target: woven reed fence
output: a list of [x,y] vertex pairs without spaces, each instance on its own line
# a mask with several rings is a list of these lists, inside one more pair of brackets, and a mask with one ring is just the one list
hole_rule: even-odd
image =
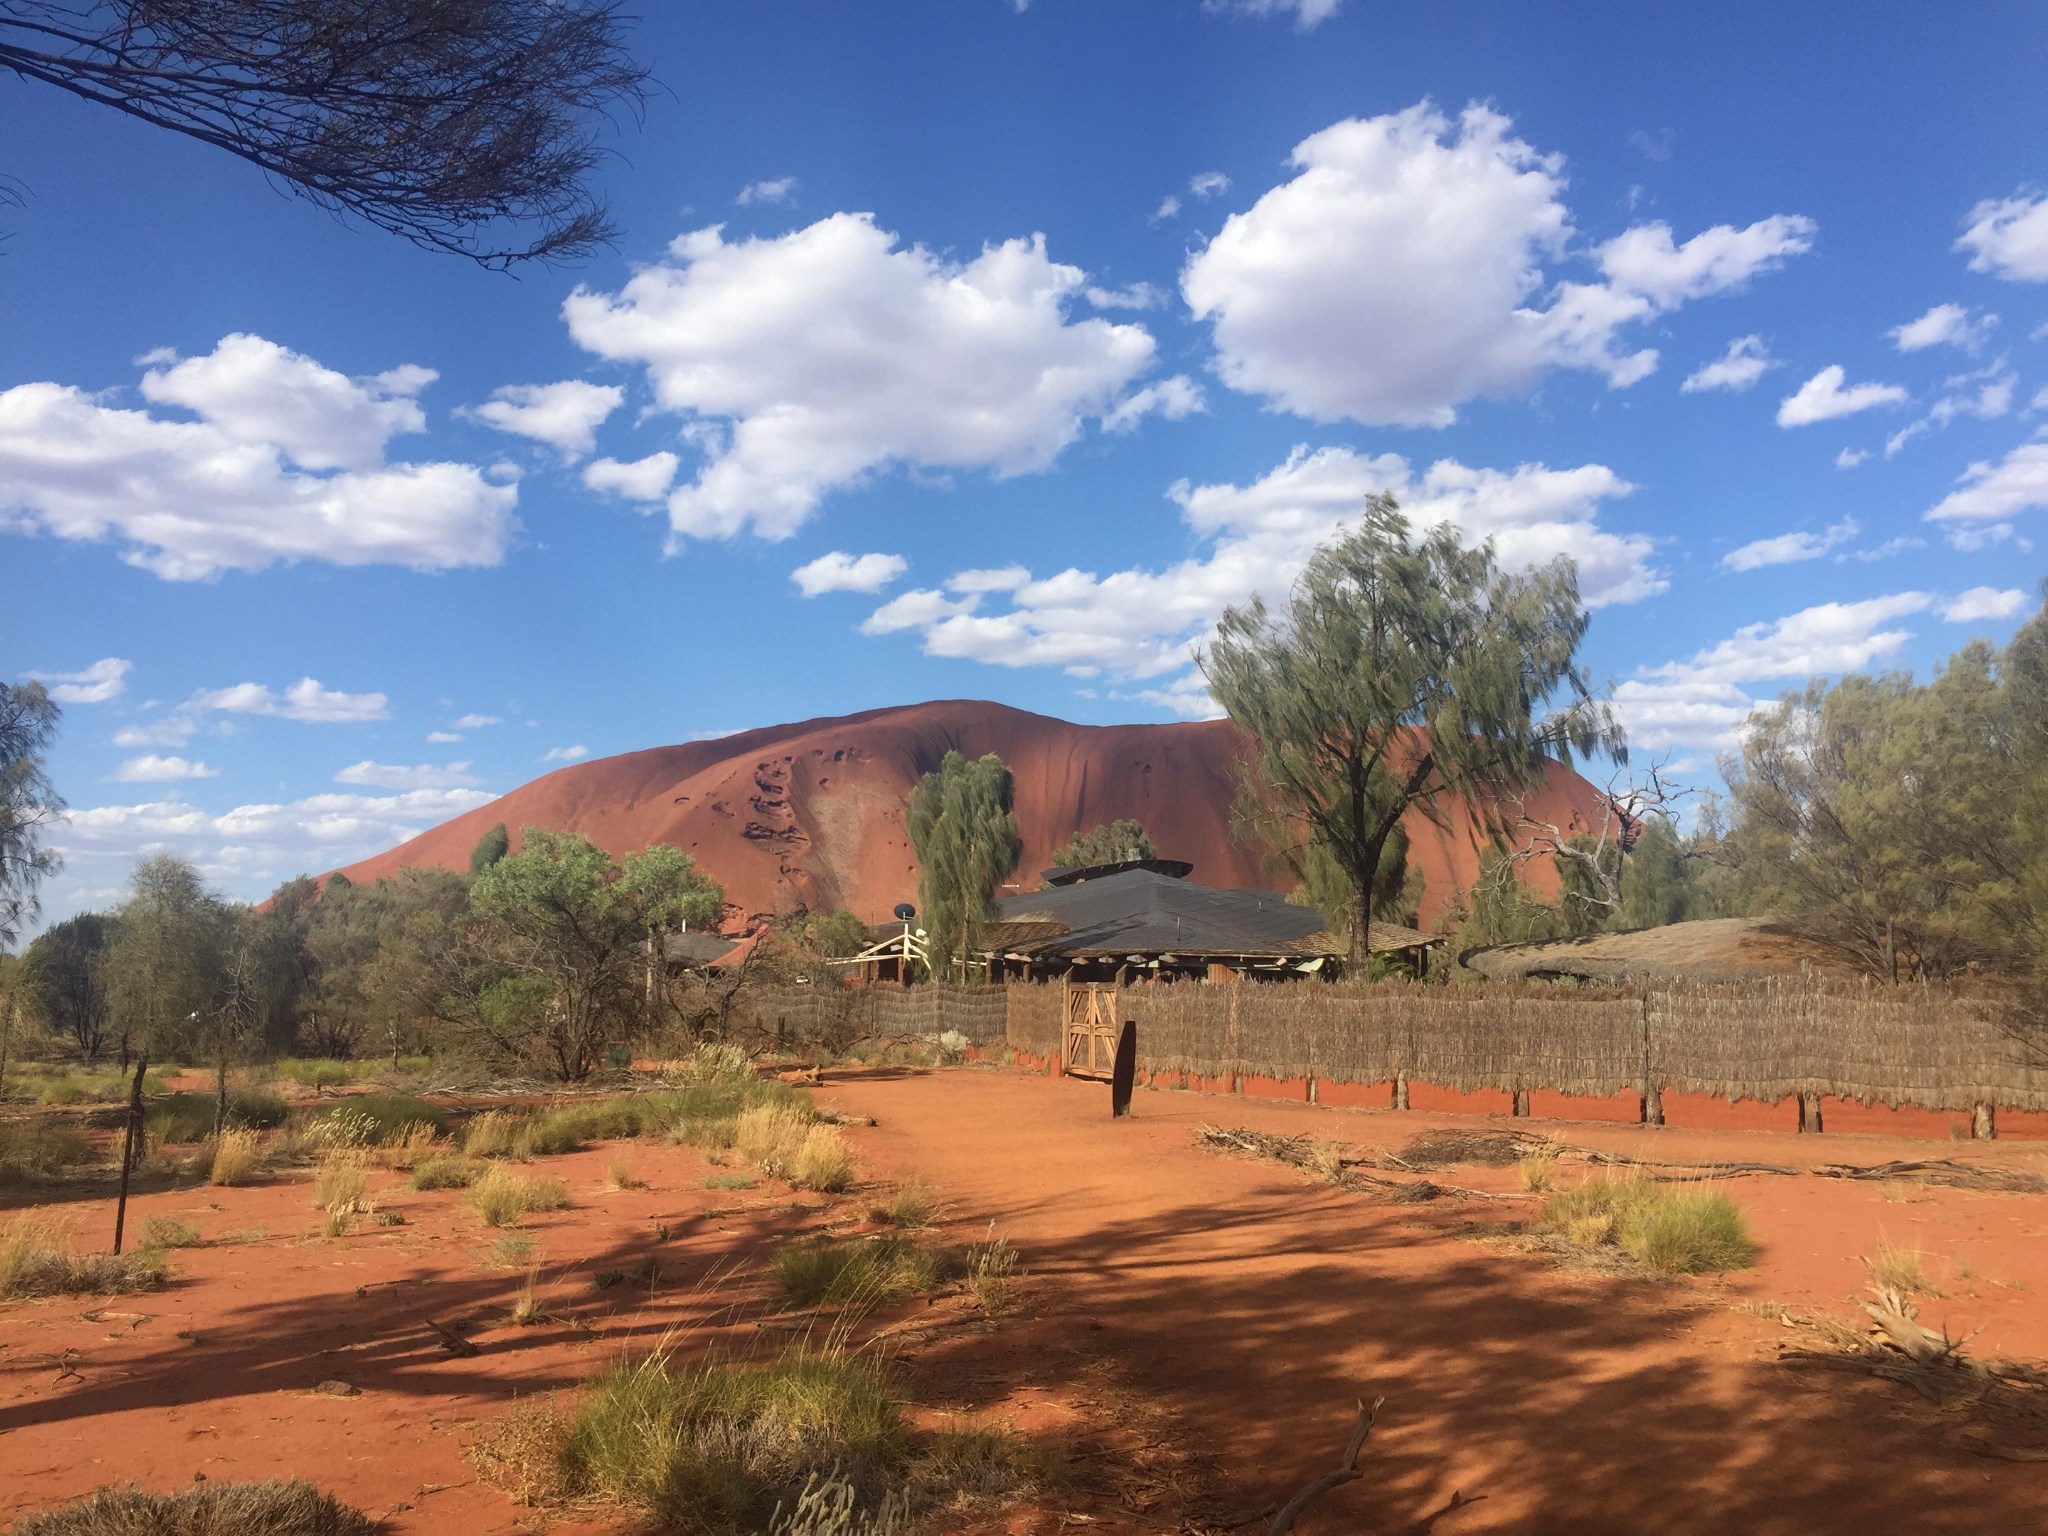
[[[1401,984],[1174,985],[1127,987],[1118,997],[1118,1016],[1137,1022],[1140,1066],[1150,1072],[1387,1084],[1403,1077],[1462,1090],[1553,1091],[1594,1097],[1647,1088],[1776,1102],[1788,1096],[1811,1094],[1964,1112],[1978,1105],[2048,1110],[2048,1071],[2029,1065],[2017,1044],[1963,1001],[1933,986],[1890,987],[1800,977],[1735,985],[1663,984],[1631,989],[1535,985],[1448,989]],[[1059,1055],[1063,988],[1015,984],[1006,989],[1010,1046],[1042,1057]]]
[[885,984],[851,988],[795,986],[748,989],[739,1004],[754,1034],[790,1043],[839,1045],[860,1039],[898,1040],[958,1033],[974,1046],[1005,1041],[1008,1027],[1006,1003],[1001,989],[934,986],[905,987]]

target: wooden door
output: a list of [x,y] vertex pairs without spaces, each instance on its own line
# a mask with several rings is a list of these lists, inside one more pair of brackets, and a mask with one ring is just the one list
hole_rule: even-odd
[[1109,986],[1080,985],[1067,987],[1065,999],[1065,1023],[1063,1031],[1063,1071],[1070,1076],[1109,1080],[1113,1071],[1118,1029],[1116,988]]

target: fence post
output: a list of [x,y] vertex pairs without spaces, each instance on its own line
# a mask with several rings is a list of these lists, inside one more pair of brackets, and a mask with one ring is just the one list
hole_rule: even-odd
[[1974,1107],[1972,1121],[1972,1138],[1980,1140],[1997,1139],[1995,1106],[1987,1103],[1980,1103]]
[[1242,1080],[1238,1069],[1240,1061],[1239,986],[1233,985],[1228,990],[1229,995],[1226,1037],[1226,1050],[1229,1090],[1233,1094],[1242,1092]]
[[1512,1115],[1518,1117],[1527,1117],[1530,1113],[1530,1095],[1527,1089],[1518,1088],[1512,1091],[1511,1108]]
[[1820,1134],[1824,1130],[1819,1095],[1802,1091],[1798,1096],[1799,1110],[1799,1133],[1804,1134]]
[[1641,1124],[1661,1126],[1665,1123],[1661,1094],[1661,1085],[1657,1077],[1653,1039],[1651,989],[1645,985],[1642,996],[1643,1028],[1643,1070],[1641,1100]]
[[1393,1108],[1400,1110],[1409,1109],[1409,1094],[1408,1075],[1405,1069],[1397,1069],[1394,1082],[1394,1091]]

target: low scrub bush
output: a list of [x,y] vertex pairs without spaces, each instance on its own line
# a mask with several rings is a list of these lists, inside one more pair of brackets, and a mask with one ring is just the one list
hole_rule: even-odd
[[379,1151],[379,1159],[385,1167],[408,1172],[440,1152],[440,1139],[434,1126],[427,1121],[416,1121],[385,1143]]
[[790,1176],[807,1139],[813,1120],[811,1115],[790,1104],[764,1103],[745,1109],[736,1118],[733,1145],[739,1153],[771,1176]]
[[1864,1261],[1874,1285],[1893,1289],[1906,1293],[1938,1298],[1944,1294],[1941,1286],[1928,1275],[1923,1251],[1918,1249],[1898,1247],[1881,1240],[1874,1255]]
[[[187,1145],[205,1141],[213,1135],[219,1103],[214,1094],[176,1093],[163,1096],[148,1106],[145,1115],[145,1129],[166,1144]],[[228,1094],[226,1120],[229,1127],[248,1129],[270,1129],[285,1123],[288,1108],[277,1095],[259,1090],[237,1089]]]
[[1007,1425],[957,1425],[919,1436],[903,1419],[901,1388],[872,1356],[799,1348],[769,1361],[683,1366],[662,1355],[613,1369],[595,1384],[572,1417],[564,1417],[549,1399],[522,1403],[490,1430],[471,1454],[487,1477],[527,1500],[595,1498],[630,1505],[685,1536],[905,1536],[922,1512],[988,1502],[1067,1481],[1059,1456],[1014,1434]]
[[938,1212],[938,1200],[931,1187],[918,1183],[911,1183],[900,1187],[886,1198],[870,1204],[868,1211],[869,1219],[877,1224],[912,1230],[922,1229],[932,1224]]
[[0,1123],[0,1183],[47,1177],[94,1160],[96,1154],[86,1136],[75,1127],[39,1119]]
[[[414,1125],[425,1124],[431,1127],[435,1137],[446,1133],[447,1117],[442,1109],[426,1100],[404,1094],[367,1094],[354,1096],[310,1122],[315,1129],[328,1122],[338,1127],[332,1139],[338,1144],[381,1145],[408,1137]],[[363,1139],[349,1142],[342,1141],[339,1128],[344,1125]],[[364,1124],[370,1128],[366,1136],[360,1129]]]
[[492,1110],[476,1116],[467,1123],[460,1134],[459,1143],[464,1154],[474,1159],[511,1156],[514,1135],[521,1118],[505,1110]]
[[808,1129],[791,1165],[788,1176],[795,1185],[817,1191],[834,1193],[846,1190],[853,1182],[857,1167],[855,1155],[836,1126],[813,1124]]
[[315,1206],[331,1213],[339,1211],[346,1216],[362,1206],[367,1180],[367,1159],[362,1151],[355,1149],[339,1148],[328,1153],[318,1166],[315,1176]]
[[729,1191],[751,1189],[759,1183],[758,1176],[744,1172],[723,1172],[707,1175],[702,1181],[702,1188]]
[[231,1128],[223,1132],[215,1144],[208,1174],[208,1183],[218,1186],[231,1186],[244,1182],[259,1170],[262,1162],[258,1133],[250,1129]]
[[1543,1207],[1542,1222],[1580,1244],[1618,1246],[1646,1267],[1665,1274],[1707,1273],[1746,1267],[1754,1261],[1755,1249],[1741,1212],[1725,1194],[1699,1185],[1660,1183],[1641,1178],[1600,1175],[1549,1196]]
[[196,1246],[203,1240],[200,1231],[195,1225],[168,1216],[155,1216],[148,1219],[143,1227],[143,1241],[145,1247],[168,1249]]
[[276,1076],[303,1087],[316,1089],[342,1087],[371,1075],[376,1071],[376,1063],[347,1061],[330,1058],[283,1059],[272,1065]]
[[1017,1254],[1008,1239],[997,1235],[992,1221],[983,1240],[970,1248],[965,1261],[967,1284],[985,1313],[992,1315],[1002,1312],[1011,1305],[1017,1274]]
[[146,1245],[122,1255],[76,1253],[47,1221],[24,1215],[0,1229],[0,1300],[67,1294],[122,1294],[160,1286],[170,1277],[170,1267],[163,1249]]
[[[118,1103],[127,1099],[132,1089],[133,1073],[114,1067],[101,1069],[57,1073],[32,1084],[38,1102],[51,1106],[65,1106],[86,1103]],[[143,1087],[145,1096],[157,1096],[166,1092],[166,1082],[159,1071],[145,1071]]]
[[469,1187],[468,1200],[488,1224],[497,1227],[511,1227],[529,1212],[567,1209],[571,1203],[565,1186],[556,1180],[520,1175],[501,1165],[491,1167]]
[[480,1160],[463,1155],[442,1155],[430,1158],[417,1165],[412,1171],[411,1188],[423,1191],[471,1187],[489,1166]]
[[358,1509],[342,1504],[303,1480],[253,1483],[207,1482],[170,1494],[149,1493],[133,1487],[98,1489],[82,1500],[58,1509],[31,1513],[10,1528],[14,1536],[374,1536],[379,1527]]
[[845,1242],[806,1240],[781,1249],[773,1262],[778,1283],[791,1302],[800,1306],[875,1305],[934,1290],[954,1267],[947,1253],[903,1237],[891,1237]]

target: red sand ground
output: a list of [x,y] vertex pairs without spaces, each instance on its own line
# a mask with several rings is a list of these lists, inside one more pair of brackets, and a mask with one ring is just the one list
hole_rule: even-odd
[[[1054,1532],[1064,1510],[1097,1531],[1175,1531],[1185,1511],[1259,1511],[1332,1463],[1358,1396],[1387,1395],[1362,1480],[1327,1497],[1299,1527],[1304,1532],[1932,1532],[2040,1529],[2048,1467],[1980,1459],[1910,1393],[1857,1376],[1793,1371],[1773,1359],[1788,1330],[1738,1303],[1849,1315],[1878,1242],[1920,1247],[1949,1294],[1922,1307],[1982,1355],[2048,1357],[2048,1198],[1855,1185],[1807,1177],[1731,1181],[1764,1249],[1754,1271],[1673,1285],[1569,1270],[1456,1233],[1465,1221],[1529,1214],[1526,1199],[1395,1206],[1323,1186],[1284,1166],[1215,1155],[1194,1144],[1199,1124],[1242,1125],[1394,1148],[1423,1128],[1485,1123],[1457,1117],[1141,1091],[1133,1120],[1111,1123],[1101,1085],[973,1070],[828,1080],[823,1099],[879,1123],[850,1133],[872,1175],[930,1181],[951,1203],[955,1241],[993,1223],[1017,1245],[1028,1273],[1023,1311],[988,1330],[951,1301],[909,1311],[895,1337],[919,1411],[973,1406],[1071,1439],[1089,1482],[1067,1500],[973,1528]],[[576,1210],[529,1218],[554,1307],[576,1323],[480,1327],[476,1360],[448,1357],[420,1322],[500,1312],[521,1276],[479,1267],[493,1235],[450,1194],[388,1193],[408,1224],[319,1241],[307,1183],[149,1194],[134,1215],[177,1214],[217,1238],[263,1226],[264,1238],[181,1251],[179,1283],[144,1297],[0,1306],[0,1521],[106,1482],[306,1474],[409,1533],[531,1530],[537,1517],[475,1480],[463,1447],[519,1391],[573,1386],[618,1357],[761,1290],[725,1275],[775,1237],[853,1216],[772,1186],[736,1195],[700,1190],[704,1164],[691,1150],[635,1144],[536,1163],[576,1192]],[[1668,1157],[1870,1162],[1929,1153],[1925,1142],[1552,1124],[1570,1142]],[[671,1278],[661,1296],[590,1288],[592,1273],[634,1267],[653,1251]],[[1941,1150],[1977,1161],[2043,1169],[2039,1149],[1996,1142]],[[1437,1178],[1506,1192],[1514,1171],[1463,1167]],[[106,1201],[60,1208],[86,1234],[111,1225]],[[615,1192],[602,1179],[617,1154],[653,1187]],[[635,1528],[594,1519],[553,1528],[581,1533]],[[311,1392],[332,1378],[360,1389],[353,1398]]]
[[[484,831],[505,822],[518,848],[521,829],[531,824],[580,832],[616,856],[662,841],[689,853],[724,885],[734,918],[845,907],[873,922],[916,895],[917,870],[904,826],[904,805],[916,781],[955,748],[971,757],[994,751],[1013,769],[1024,852],[1018,875],[1028,889],[1053,852],[1080,831],[1127,816],[1143,821],[1163,855],[1192,862],[1195,881],[1224,887],[1279,888],[1259,853],[1232,838],[1228,818],[1247,741],[1228,721],[1087,727],[982,701],[943,701],[759,729],[719,739],[654,748],[563,768],[345,871],[360,883],[416,866],[463,870]],[[1445,828],[1418,814],[1410,818],[1411,858],[1425,875],[1424,924],[1476,876],[1478,846],[1462,807],[1450,807]],[[1601,798],[1591,785],[1560,767],[1529,803],[1532,814],[1568,827],[1598,820]],[[1542,861],[1527,877],[1554,893],[1555,873]]]

